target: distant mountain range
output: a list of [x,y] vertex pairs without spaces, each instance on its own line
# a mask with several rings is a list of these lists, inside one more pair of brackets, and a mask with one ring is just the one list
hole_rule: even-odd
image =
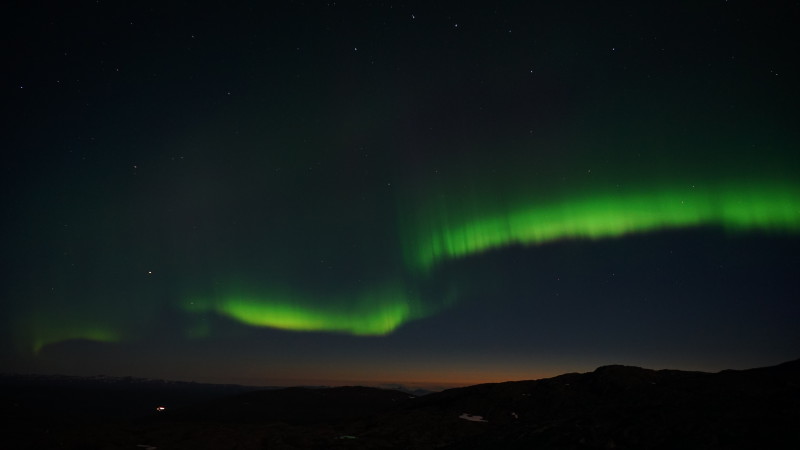
[[771,367],[713,373],[645,369],[625,366],[603,366],[592,372],[567,374],[548,379],[477,385],[418,396],[396,390],[359,387],[263,389],[250,387],[107,377],[0,376],[0,422],[5,429],[0,436],[1,448],[204,449],[342,449],[609,449],[751,449],[800,448],[800,359]]

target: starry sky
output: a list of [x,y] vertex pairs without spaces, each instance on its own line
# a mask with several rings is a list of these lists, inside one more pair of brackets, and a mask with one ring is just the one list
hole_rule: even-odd
[[542,377],[618,363],[658,368],[716,370],[774,364],[800,356],[800,117],[798,4],[733,1],[395,2],[122,2],[100,1],[4,5],[3,148],[2,296],[0,300],[0,364],[2,371],[91,375],[100,374],[263,385],[359,384],[437,387]]

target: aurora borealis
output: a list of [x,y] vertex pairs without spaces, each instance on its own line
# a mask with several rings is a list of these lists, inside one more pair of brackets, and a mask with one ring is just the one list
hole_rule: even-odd
[[250,325],[300,331],[326,331],[343,332],[358,335],[383,335],[391,332],[408,320],[415,318],[413,311],[416,302],[405,296],[401,290],[392,291],[370,291],[364,294],[344,299],[336,299],[326,298],[322,306],[318,301],[306,301],[305,306],[295,293],[276,298],[268,294],[254,297],[243,295],[229,295],[215,302],[191,301],[186,306],[187,311],[198,311],[211,310]]
[[109,374],[263,384],[428,382],[440,385],[537,377],[613,363],[705,370],[775,363],[796,357],[800,234],[800,134],[798,130],[798,33],[790,19],[798,7],[757,8],[737,1],[663,5],[524,2],[473,7],[462,4],[281,3],[218,7],[192,4],[127,5],[85,2],[72,11],[17,6],[7,42],[16,42],[4,104],[10,132],[5,137],[3,281],[0,327],[0,360],[5,371]]
[[700,192],[693,186],[685,186],[681,189],[649,192],[642,190],[632,194],[595,193],[584,198],[539,207],[519,208],[503,214],[488,214],[462,220],[448,220],[445,204],[434,209],[441,213],[439,218],[433,212],[428,220],[437,224],[427,238],[413,250],[416,264],[426,269],[441,259],[464,257],[471,254],[512,244],[537,244],[566,239],[596,239],[618,237],[627,234],[673,228],[713,225],[730,230],[782,231],[792,233],[800,232],[800,189],[797,183],[777,183],[775,187],[766,182],[750,188],[733,187]]

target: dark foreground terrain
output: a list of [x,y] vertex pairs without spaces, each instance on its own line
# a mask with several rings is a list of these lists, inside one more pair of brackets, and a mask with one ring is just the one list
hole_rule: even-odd
[[0,376],[0,448],[19,449],[409,449],[625,449],[751,449],[800,448],[800,359],[773,367],[714,373],[654,370],[622,366],[605,366],[586,374],[567,374],[548,379],[478,385],[417,397],[404,392],[360,387],[267,389],[148,381],[48,378]]

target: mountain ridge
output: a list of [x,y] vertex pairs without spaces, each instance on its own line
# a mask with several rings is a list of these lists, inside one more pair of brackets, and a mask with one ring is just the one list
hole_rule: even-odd
[[[0,382],[1,422],[7,427],[6,440],[13,448],[132,448],[141,444],[157,448],[320,449],[324,448],[377,449],[405,448],[426,449],[485,449],[642,448],[659,449],[678,448],[751,449],[760,448],[800,448],[800,436],[792,432],[800,419],[800,359],[768,367],[712,372],[648,369],[634,366],[606,365],[586,373],[568,373],[549,378],[472,385],[419,396],[400,391],[357,386],[326,388],[299,387],[235,392],[210,398],[197,397],[157,412],[155,402],[139,417],[83,414],[25,403],[30,390],[17,390]],[[107,389],[77,389],[80,395],[93,392],[106,400],[124,402],[156,401],[134,389],[126,394]],[[55,388],[48,391],[54,404],[66,398]]]

